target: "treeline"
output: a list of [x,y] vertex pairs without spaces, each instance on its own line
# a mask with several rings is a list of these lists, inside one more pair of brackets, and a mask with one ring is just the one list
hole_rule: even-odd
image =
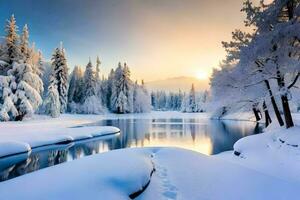
[[238,29],[232,32],[232,41],[222,43],[227,53],[226,59],[221,63],[220,68],[215,70],[211,79],[211,83],[213,102],[217,109],[216,112],[219,118],[231,111],[236,111],[245,110],[252,111],[257,120],[264,119],[267,126],[274,121],[272,113],[280,126],[293,127],[294,123],[291,111],[294,107],[299,107],[299,89],[297,86],[300,74],[300,14],[300,1],[296,0],[275,0],[266,5],[263,0],[258,4],[249,0],[244,0],[242,11],[246,13],[245,26],[254,31],[248,32],[244,32]]
[[[51,69],[46,73],[45,65],[40,51],[36,51],[34,45],[29,43],[29,31],[26,24],[19,36],[15,18],[13,15],[9,21],[8,19],[5,29],[5,39],[0,45],[0,121],[12,121],[21,120],[37,112],[57,117],[62,113],[68,112],[75,113],[98,114],[107,111],[118,113],[126,113],[149,112],[151,108],[150,95],[144,86],[143,82],[139,84],[130,80],[130,70],[127,64],[119,64],[115,70],[111,70],[109,77],[100,79],[100,61],[97,57],[96,66],[95,70],[90,59],[84,71],[80,67],[76,66],[70,76],[64,49],[62,45],[54,50],[51,60]],[[44,83],[48,86],[44,91]]]
[[166,111],[168,110],[186,112],[192,113],[199,112],[206,112],[208,107],[209,101],[209,95],[208,91],[200,92],[196,92],[193,84],[190,91],[191,92],[186,93],[179,90],[178,92],[172,92],[168,93],[164,91],[161,91],[151,92],[151,103],[153,110],[162,111]]
[[99,114],[108,111],[121,114],[122,113],[139,113],[148,112],[151,110],[150,97],[147,90],[144,85],[143,81],[139,85],[137,81],[133,82],[130,78],[130,69],[126,63],[123,64],[119,63],[117,69],[112,69],[108,77],[100,79],[100,61],[97,57],[96,66],[96,70],[92,69],[94,68],[91,61],[87,64],[85,71],[83,73],[80,67],[76,66],[70,76],[70,83],[68,95],[68,112],[74,113],[95,114]]
[[206,108],[208,93],[199,94],[195,92],[194,86],[192,86],[191,91],[187,94],[179,92],[178,93],[154,92],[150,94],[147,90],[142,80],[141,83],[131,81],[129,65],[120,63],[114,70],[113,68],[106,79],[103,75],[100,79],[100,73],[101,61],[97,56],[95,68],[90,58],[84,70],[76,65],[70,75],[66,57],[66,52],[62,44],[54,50],[51,60],[50,66],[43,60],[41,52],[35,49],[35,45],[29,42],[29,31],[26,24],[19,36],[18,29],[14,15],[6,23],[5,31],[6,33],[4,41],[0,42],[0,121],[17,121],[31,116],[35,113],[46,114],[57,118],[61,113],[98,114],[106,112],[112,112],[121,114],[126,113],[139,113],[148,112],[152,109],[157,110],[175,110],[185,112],[204,112]]

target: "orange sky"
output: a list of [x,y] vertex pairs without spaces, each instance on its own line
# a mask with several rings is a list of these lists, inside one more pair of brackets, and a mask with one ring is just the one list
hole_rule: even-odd
[[[50,60],[53,51],[63,40],[70,70],[77,64],[85,68],[90,56],[95,65],[96,56],[99,55],[102,62],[101,71],[106,76],[111,68],[115,68],[119,61],[128,63],[132,73],[132,79],[150,81],[172,77],[189,76],[207,78],[211,72],[213,67],[217,67],[219,62],[224,58],[225,54],[220,41],[228,41],[231,37],[231,33],[234,29],[243,27],[244,16],[240,11],[243,0],[110,0],[73,0],[71,5],[69,0],[49,1],[26,0],[28,1],[11,0],[5,2],[0,9],[0,21],[4,27],[5,20],[15,13],[19,28],[28,23],[30,31],[30,39],[36,43],[36,47],[41,49],[46,59]],[[31,12],[27,12],[30,8]]]

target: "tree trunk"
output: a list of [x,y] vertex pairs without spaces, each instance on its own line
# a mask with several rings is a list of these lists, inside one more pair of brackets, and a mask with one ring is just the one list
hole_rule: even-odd
[[[281,94],[281,98],[283,111],[286,125],[286,128],[290,128],[294,126],[293,120],[292,117],[288,100],[287,94],[285,93],[286,94]],[[281,74],[279,70],[277,70],[277,82],[280,90],[281,89],[285,87],[284,77],[280,75]]]
[[265,127],[268,127],[272,122],[272,120],[270,116],[265,102],[263,102],[263,108],[265,116]]
[[286,95],[282,95],[284,96],[281,96],[282,103],[284,115],[286,124],[286,128],[290,128],[294,126],[294,125],[290,109],[288,99]]
[[281,126],[285,125],[284,124],[284,123],[279,110],[274,97],[272,91],[268,80],[263,81],[265,82],[267,89],[269,92],[269,93],[271,100],[272,105],[276,116],[279,124]]
[[252,110],[253,110],[254,115],[256,119],[256,121],[259,121],[261,119],[259,114],[259,110],[255,107],[257,106],[253,106]]

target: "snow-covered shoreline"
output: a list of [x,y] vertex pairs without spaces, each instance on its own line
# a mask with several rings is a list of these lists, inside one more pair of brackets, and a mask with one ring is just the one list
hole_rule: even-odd
[[[117,134],[121,131],[118,128],[109,126],[91,126],[87,127],[83,126],[81,128],[81,124],[93,122],[92,118],[84,118],[80,119],[69,115],[66,115],[56,119],[52,119],[47,117],[44,119],[33,119],[29,121],[19,122],[6,122],[0,123],[0,157],[6,157],[10,155],[22,153],[31,151],[31,149],[48,145],[63,143],[68,143],[77,141],[85,139],[89,139],[97,137],[104,136],[112,134]],[[100,116],[97,118],[104,117]]]
[[[296,126],[290,129],[278,128],[275,122],[261,134],[246,137],[238,141],[234,146],[234,150],[213,156],[208,156],[192,151],[174,148],[136,148],[116,150],[105,153],[89,156],[73,161],[40,170],[0,183],[0,192],[3,198],[8,200],[19,199],[57,199],[61,198],[68,199],[100,198],[104,196],[110,199],[130,199],[131,194],[141,191],[150,182],[147,189],[136,198],[140,200],[155,199],[232,199],[292,199],[297,196],[300,185],[300,142],[299,134],[300,114],[294,114]],[[175,118],[173,117],[190,118],[191,114],[174,112],[153,112],[148,114],[138,115],[63,115],[57,119],[44,118],[21,122],[6,122],[0,124],[1,135],[0,140],[0,156],[15,151],[26,151],[35,146],[71,139],[75,140],[93,137],[120,130],[114,127],[80,126],[84,124],[94,123],[103,119],[146,118],[160,117]],[[209,116],[204,114],[193,114],[202,119],[209,120]],[[21,143],[3,143],[14,138]],[[233,151],[239,152],[239,156],[234,155]],[[17,192],[10,192],[18,186]],[[64,178],[63,183],[57,180]],[[54,185],[51,189],[46,185]]]
[[[6,200],[23,199],[77,199],[86,199],[103,198],[112,200],[116,199],[130,199],[129,195],[142,189],[147,183],[151,179],[149,186],[137,199],[149,200],[158,199],[188,199],[192,200],[205,199],[229,199],[233,200],[246,199],[292,199],[298,192],[300,186],[300,182],[289,181],[280,179],[236,164],[210,156],[206,156],[192,151],[174,148],[135,148],[131,149],[114,150],[109,152],[85,157],[81,159],[48,168],[13,179],[4,182],[0,184],[0,189],[1,197]],[[155,170],[152,178],[150,177],[154,164]],[[13,192],[14,188],[18,188],[17,192]]]
[[168,118],[177,117],[184,118],[197,117],[205,119],[209,119],[208,115],[201,113],[195,114],[175,112],[169,111],[171,112],[154,112],[139,114],[125,114],[121,115],[109,113],[102,115],[94,115],[66,114],[62,115],[58,118],[53,118],[43,115],[36,115],[31,119],[20,122],[0,122],[0,157],[5,157],[10,155],[28,152],[33,148],[54,144],[72,142],[84,139],[90,139],[94,137],[104,136],[108,134],[115,134],[121,131],[117,127],[83,126],[82,125],[96,122],[105,119],[143,118],[150,119],[154,117],[163,118]]
[[264,133],[256,135],[249,136],[241,139],[235,143],[234,147],[234,151],[236,155],[234,155],[233,151],[225,152],[215,156],[215,157],[238,164],[245,167],[276,177],[286,180],[300,182],[300,174],[299,170],[300,166],[300,129],[299,125],[294,127],[289,129],[274,127],[270,127],[266,129]]

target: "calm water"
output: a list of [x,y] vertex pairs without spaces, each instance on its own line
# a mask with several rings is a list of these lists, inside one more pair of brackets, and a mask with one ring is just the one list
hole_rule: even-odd
[[90,125],[111,125],[121,128],[121,133],[109,136],[67,144],[57,145],[34,149],[30,154],[23,154],[0,159],[0,180],[2,181],[22,175],[40,169],[69,161],[85,156],[99,153],[115,149],[134,147],[174,146],[194,150],[209,155],[215,154],[232,149],[235,142],[239,139],[245,136],[261,132],[261,128],[256,123],[243,121],[220,121],[197,118],[191,119],[182,118],[164,119],[160,118],[146,119],[126,119],[120,119],[104,120]]

